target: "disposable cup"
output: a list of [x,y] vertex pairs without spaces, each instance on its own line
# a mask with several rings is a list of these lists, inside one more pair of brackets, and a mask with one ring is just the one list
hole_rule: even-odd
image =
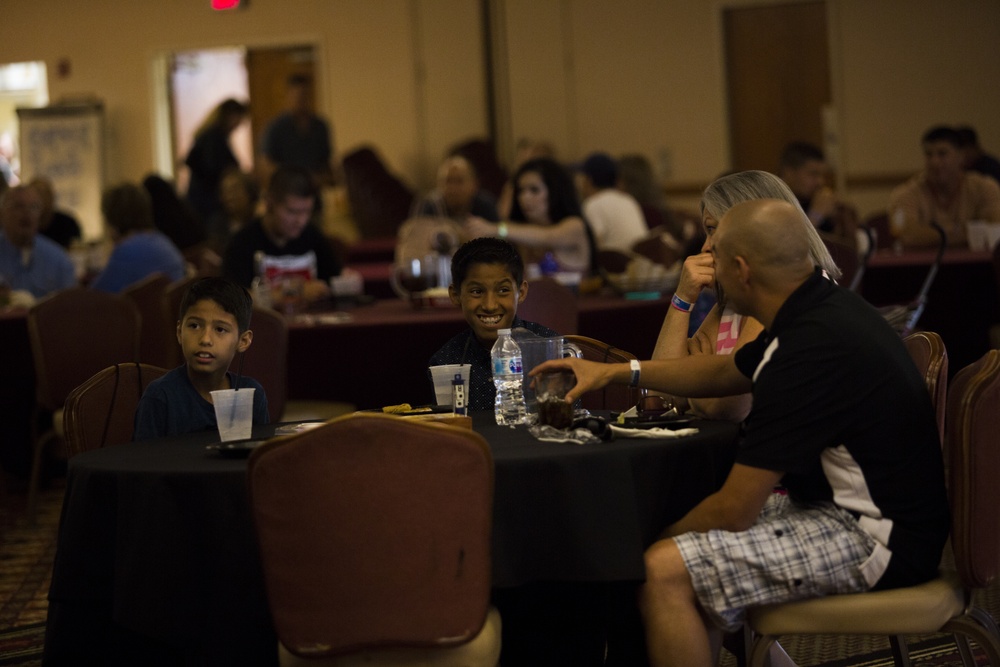
[[432,377],[437,405],[452,405],[452,388],[455,375],[460,374],[462,378],[467,402],[469,397],[469,381],[471,370],[471,364],[448,364],[429,367]]
[[252,438],[254,388],[242,388],[238,390],[232,389],[211,391],[220,439],[222,442]]

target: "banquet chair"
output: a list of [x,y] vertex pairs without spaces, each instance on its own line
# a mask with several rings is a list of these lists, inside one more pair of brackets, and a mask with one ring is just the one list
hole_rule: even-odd
[[468,429],[377,414],[345,416],[308,431],[269,441],[252,451],[248,465],[248,488],[268,600],[278,640],[280,665],[332,665],[338,667],[361,665],[492,666],[498,664],[500,648],[500,616],[490,605],[493,461],[484,437]]
[[165,374],[167,369],[136,362],[115,364],[99,372],[71,392],[66,401],[63,413],[65,437],[69,456],[110,445],[117,445],[131,442],[133,434],[135,413],[139,400],[149,383]]
[[947,399],[948,358],[943,340],[937,333],[928,331],[921,331],[911,334],[903,339],[903,343],[924,379],[934,407],[938,426],[940,441],[944,443]]
[[571,289],[548,276],[529,281],[528,297],[518,305],[518,316],[523,319],[543,325],[562,335],[577,333],[579,318],[577,298]]
[[[253,332],[253,343],[244,355],[242,373],[260,382],[267,396],[269,418],[270,422],[289,421],[327,420],[355,410],[352,404],[341,402],[317,400],[288,400],[287,370],[288,328],[285,318],[275,310],[254,306],[249,327]],[[240,358],[237,354],[230,366],[232,373],[239,370]]]
[[1000,503],[1000,486],[995,482],[1000,472],[1000,451],[995,446],[995,435],[1000,426],[1000,350],[989,350],[980,360],[963,369],[953,378],[947,405],[948,429],[946,445],[950,466],[948,475],[951,516],[951,547],[954,554],[954,570],[945,565],[936,579],[920,585],[892,590],[840,595],[750,609],[747,622],[753,633],[749,664],[754,667],[764,666],[768,649],[778,636],[793,634],[888,635],[896,665],[909,665],[904,634],[953,633],[965,667],[976,665],[969,646],[970,638],[984,651],[991,665],[1000,665],[1000,633],[992,616],[974,604],[974,591],[992,585],[1000,568],[1000,527],[995,509]]
[[[137,308],[124,297],[78,286],[59,291],[40,301],[28,311],[27,322],[36,378],[36,413],[32,421],[33,457],[29,483],[27,516],[34,520],[44,450],[50,441],[63,439],[63,420],[62,411],[67,398],[74,389],[99,371],[122,361],[138,361],[140,320]],[[39,426],[39,419],[45,412],[52,415],[52,427],[43,433]]]
[[235,372],[242,370],[242,374],[258,381],[263,387],[267,396],[269,418],[272,423],[280,421],[285,409],[287,393],[287,355],[288,333],[287,324],[283,316],[272,309],[255,306],[252,311],[250,327],[253,333],[253,339],[250,347],[242,356],[242,368],[240,370],[241,354],[235,355],[229,370]]
[[[637,405],[640,398],[644,393],[640,388],[619,384],[609,384],[600,391],[588,392],[581,397],[581,404],[583,408],[590,410],[609,410],[622,412]],[[564,337],[567,342],[572,343],[579,347],[582,352],[582,358],[587,360],[608,363],[628,362],[638,358],[630,353],[589,337],[578,335],[569,335]]]
[[138,309],[141,321],[140,336],[140,362],[155,366],[172,367],[171,363],[175,358],[174,350],[178,347],[175,334],[175,326],[176,318],[168,318],[164,303],[167,288],[171,283],[163,273],[157,272],[128,286],[121,292],[122,296],[132,301]]

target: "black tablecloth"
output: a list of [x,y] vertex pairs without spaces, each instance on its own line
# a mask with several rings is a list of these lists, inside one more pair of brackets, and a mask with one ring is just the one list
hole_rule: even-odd
[[[157,644],[167,664],[275,664],[275,639],[268,612],[245,486],[246,460],[221,458],[204,450],[216,435],[210,432],[83,453],[71,459],[51,590],[45,664],[86,664],[88,654],[114,664],[127,664],[149,647]],[[714,422],[698,422],[699,435],[675,440],[622,440],[587,446],[536,442],[524,428],[496,427],[491,414],[476,414],[473,425],[491,443],[496,471],[493,543],[494,585],[502,588],[540,581],[587,582],[640,581],[643,577],[642,552],[660,530],[720,485],[732,461],[737,425]],[[255,438],[271,435],[274,426],[255,429]],[[108,655],[112,645],[122,656]]]

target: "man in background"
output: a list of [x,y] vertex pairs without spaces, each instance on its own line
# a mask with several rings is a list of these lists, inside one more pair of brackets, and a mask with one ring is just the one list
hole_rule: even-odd
[[311,221],[318,194],[315,184],[307,171],[299,168],[281,167],[274,172],[265,195],[266,209],[264,215],[249,222],[230,239],[224,254],[222,268],[222,275],[249,289],[256,275],[265,283],[272,283],[285,276],[298,276],[304,281],[303,294],[306,300],[314,300],[329,295],[328,279],[340,274],[341,266],[330,242]]
[[447,217],[462,223],[470,215],[494,222],[499,221],[495,199],[480,187],[478,176],[472,163],[461,155],[451,155],[444,160],[437,173],[437,187],[419,204],[415,215],[424,216]]
[[933,221],[943,229],[951,246],[966,246],[968,241],[965,222],[976,220],[1000,223],[1000,185],[990,177],[971,171],[966,171],[962,140],[958,131],[948,126],[934,126],[921,137],[926,166],[922,171],[890,192],[888,209],[892,232],[906,246],[922,247],[938,245],[940,236],[930,225]]
[[335,179],[332,167],[333,146],[329,125],[312,111],[312,82],[310,77],[300,74],[293,74],[287,80],[286,112],[274,119],[265,130],[262,143],[263,171],[263,182],[267,183],[275,169],[282,166],[301,168],[309,171],[318,185],[333,184]]
[[975,129],[970,126],[961,126],[956,129],[962,141],[965,164],[965,168],[991,177],[1000,183],[1000,161],[994,156],[985,152],[979,144],[978,135]]
[[579,166],[578,186],[582,200],[583,213],[593,232],[597,250],[614,250],[629,253],[636,242],[645,237],[647,226],[641,208],[636,200],[629,194],[617,189],[618,171],[616,162],[605,153],[593,153]]
[[39,227],[40,233],[46,236],[65,248],[69,249],[73,242],[82,239],[81,229],[77,220],[71,215],[55,208],[55,195],[51,180],[45,177],[36,177],[29,184],[39,195],[42,207],[40,216]]
[[820,148],[807,142],[796,141],[787,144],[780,156],[778,174],[793,192],[812,223],[819,231],[840,239],[853,246],[855,242],[855,231],[858,226],[858,215],[854,208],[839,201],[834,191],[828,184],[829,169],[824,154]]
[[8,190],[0,200],[0,277],[6,282],[10,289],[28,292],[36,298],[41,298],[52,292],[76,285],[74,266],[68,255],[60,245],[38,233],[42,203],[35,189],[25,185],[18,185]]

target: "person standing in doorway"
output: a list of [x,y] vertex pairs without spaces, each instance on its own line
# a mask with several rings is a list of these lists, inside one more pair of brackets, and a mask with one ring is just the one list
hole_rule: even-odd
[[279,167],[294,167],[308,170],[318,185],[332,185],[335,180],[332,166],[333,146],[329,125],[313,111],[311,103],[312,81],[310,77],[302,74],[292,74],[287,81],[287,92],[286,111],[274,119],[265,130],[262,143],[263,182],[269,182],[271,174]]

